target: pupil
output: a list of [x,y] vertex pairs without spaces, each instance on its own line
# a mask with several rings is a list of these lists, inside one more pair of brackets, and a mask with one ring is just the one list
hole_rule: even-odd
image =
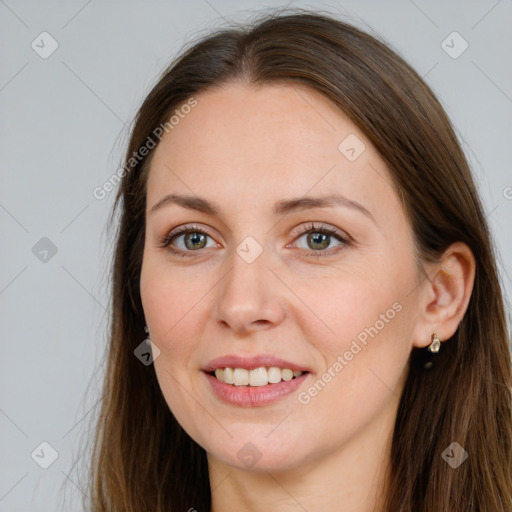
[[[195,246],[194,245],[198,243],[202,240],[204,243],[204,238],[205,238],[204,234],[195,232],[197,233],[189,233],[186,237],[185,242],[186,240],[186,243],[190,241],[192,242],[193,247],[188,247],[188,244],[187,247],[193,249],[195,249],[199,247]],[[200,248],[204,246],[204,244],[200,247],[199,248]]]
[[318,248],[323,248],[327,247],[330,243],[324,243],[328,240],[329,235],[322,233],[313,233],[308,236],[308,242],[313,242],[313,244],[322,244],[320,245],[322,246]]

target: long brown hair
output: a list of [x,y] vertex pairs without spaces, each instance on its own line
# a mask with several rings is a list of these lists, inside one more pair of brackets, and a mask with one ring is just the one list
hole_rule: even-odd
[[[112,212],[120,215],[113,263],[111,321],[101,409],[95,424],[86,506],[95,512],[168,512],[194,509],[200,512],[210,511],[211,497],[205,451],[191,439],[174,418],[163,397],[152,366],[144,366],[133,353],[144,338],[144,321],[139,285],[145,234],[146,180],[152,153],[128,163],[159,126],[165,125],[178,107],[207,89],[237,80],[249,85],[279,84],[304,84],[321,93],[339,107],[373,144],[389,169],[414,233],[417,254],[421,261],[437,261],[449,244],[460,240],[469,246],[477,262],[473,292],[466,312],[456,332],[437,357],[435,366],[427,372],[415,362],[418,349],[413,349],[395,424],[385,512],[511,512],[512,503],[512,370],[506,318],[493,247],[484,212],[465,157],[447,115],[429,87],[414,70],[383,41],[329,15],[295,8],[292,12],[273,11],[246,25],[219,29],[184,49],[158,80],[138,111],[131,134],[122,179]],[[442,459],[442,452],[455,441],[468,452],[468,459],[455,470]]]

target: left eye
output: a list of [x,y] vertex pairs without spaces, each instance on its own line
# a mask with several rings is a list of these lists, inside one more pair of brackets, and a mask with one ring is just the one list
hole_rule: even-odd
[[342,238],[335,234],[322,229],[314,229],[316,230],[311,230],[299,236],[298,239],[300,239],[306,236],[306,244],[308,244],[308,247],[315,251],[323,250],[328,248],[334,237],[341,242],[345,242]]
[[[351,239],[348,235],[344,235],[334,227],[322,225],[315,225],[313,222],[308,225],[302,227],[297,240],[305,236],[306,236],[306,243],[311,249],[306,248],[305,250],[308,256],[310,255],[315,257],[328,256],[338,253],[345,246],[350,245]],[[330,250],[325,250],[330,244],[333,237],[341,243],[336,247]]]

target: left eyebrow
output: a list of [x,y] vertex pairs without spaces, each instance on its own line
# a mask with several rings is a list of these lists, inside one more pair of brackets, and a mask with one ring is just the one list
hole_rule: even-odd
[[286,214],[292,211],[301,211],[314,208],[320,208],[340,206],[355,209],[369,218],[376,223],[375,219],[370,211],[365,207],[363,205],[340,194],[329,194],[331,195],[312,197],[305,197],[283,200],[276,203],[274,207],[274,214],[277,216]]
[[[320,208],[340,206],[355,209],[376,223],[375,219],[371,212],[365,207],[359,203],[340,194],[331,194],[324,196],[295,198],[278,201],[273,208],[273,212],[275,216],[282,216],[293,211],[301,211],[314,208]],[[149,212],[150,214],[164,207],[172,204],[176,204],[184,208],[201,212],[205,214],[217,216],[220,210],[219,206],[203,198],[196,196],[189,196],[174,194],[168,194],[153,205]]]

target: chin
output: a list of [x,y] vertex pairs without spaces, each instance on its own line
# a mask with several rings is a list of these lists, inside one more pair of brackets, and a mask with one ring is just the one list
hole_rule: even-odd
[[304,437],[300,436],[294,445],[289,436],[276,436],[273,440],[260,434],[254,436],[248,433],[244,435],[236,435],[226,443],[215,445],[206,446],[208,457],[212,457],[227,465],[243,470],[255,472],[279,472],[293,469],[302,465],[309,456],[298,449],[304,448]]

